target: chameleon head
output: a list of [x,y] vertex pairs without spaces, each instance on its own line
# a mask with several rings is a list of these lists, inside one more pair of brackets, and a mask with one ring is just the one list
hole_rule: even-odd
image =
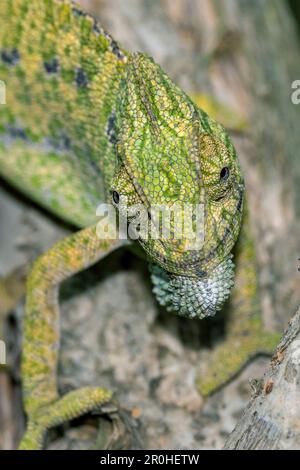
[[126,66],[126,78],[121,85],[116,124],[119,165],[111,186],[114,201],[121,211],[127,213],[131,222],[135,221],[138,228],[138,240],[152,262],[152,279],[154,283],[154,291],[160,303],[183,315],[202,317],[214,314],[228,297],[233,283],[233,265],[230,254],[235,243],[241,226],[244,184],[235,150],[225,129],[195,105],[187,95],[146,55],[138,53],[131,56]]

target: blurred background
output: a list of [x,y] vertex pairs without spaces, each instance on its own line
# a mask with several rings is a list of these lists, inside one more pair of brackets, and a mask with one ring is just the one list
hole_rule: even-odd
[[[127,0],[80,0],[80,4],[99,19],[100,23],[126,48],[148,52],[186,92],[199,97],[214,112],[215,102],[224,106],[219,118],[230,131],[244,171],[258,268],[259,302],[264,328],[268,331],[283,331],[299,303],[299,286],[300,178],[300,107],[291,103],[291,83],[300,78],[299,46],[300,30],[300,3],[295,0]],[[152,293],[146,264],[121,250],[99,265],[65,283],[62,290],[62,345],[59,369],[60,389],[62,393],[84,384],[100,384],[114,390],[123,408],[122,414],[114,419],[91,418],[74,423],[64,436],[61,430],[53,434],[48,448],[86,448],[98,441],[98,446],[114,448],[217,449],[222,447],[251,395],[249,380],[261,377],[269,361],[266,357],[257,357],[227,385],[205,400],[199,394],[194,381],[213,350],[226,336],[226,318],[210,322],[202,322],[180,319],[158,307]],[[0,275],[5,275],[32,259],[70,232],[70,228],[47,214],[8,186],[4,181],[0,181]],[[2,333],[8,346],[9,368],[0,371],[0,448],[15,448],[24,428],[24,418],[21,405],[19,362],[20,352],[20,334],[23,302],[9,314]]]
[[293,14],[298,27],[298,31],[299,33],[300,19],[300,5],[298,1],[296,0],[287,0]]

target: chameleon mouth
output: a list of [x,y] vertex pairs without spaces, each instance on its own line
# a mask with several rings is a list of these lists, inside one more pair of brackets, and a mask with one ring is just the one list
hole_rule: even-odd
[[234,284],[234,265],[232,259],[232,255],[230,255],[221,263],[205,278],[195,278],[179,275],[174,275],[169,273],[156,264],[150,265],[151,277],[153,284],[153,290],[159,303],[166,307],[167,311],[172,311],[183,317],[203,319],[202,318],[214,316],[217,311],[221,309],[224,303],[229,297],[231,289]]

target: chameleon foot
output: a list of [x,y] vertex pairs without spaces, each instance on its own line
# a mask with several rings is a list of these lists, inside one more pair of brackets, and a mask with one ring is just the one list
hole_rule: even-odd
[[214,392],[231,379],[252,359],[259,354],[270,355],[275,349],[281,335],[278,333],[267,333],[259,329],[259,318],[253,318],[248,325],[248,329],[235,334],[229,334],[224,342],[217,346],[212,352],[208,360],[202,367],[199,375],[197,379],[197,388],[202,396],[206,396]]
[[32,412],[29,416],[29,420],[26,432],[19,446],[19,450],[38,450],[42,448],[46,434],[49,429],[78,417],[93,411],[99,411],[103,405],[109,402],[112,396],[111,392],[101,388],[91,387],[84,387],[66,394],[61,398],[49,404],[41,407]]
[[225,318],[225,340],[212,351],[208,360],[201,368],[200,375],[197,380],[197,386],[202,396],[207,396],[234,377],[249,361],[259,354],[272,354],[279,341],[281,334],[268,332],[264,329],[261,313],[258,284],[258,277],[256,267],[255,248],[250,227],[247,208],[245,207],[244,221],[235,254],[236,272],[236,278],[230,301],[224,314]]

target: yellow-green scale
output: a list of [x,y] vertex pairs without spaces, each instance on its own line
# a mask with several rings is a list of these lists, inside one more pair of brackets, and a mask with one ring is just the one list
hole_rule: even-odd
[[32,2],[24,0],[0,2],[0,78],[6,85],[6,104],[0,105],[0,174],[33,199],[61,217],[79,226],[86,226],[94,222],[97,205],[107,199],[107,191],[115,169],[116,160],[114,126],[114,110],[127,58],[126,53],[97,24],[92,17],[83,13],[69,2],[56,0],[39,0]]

